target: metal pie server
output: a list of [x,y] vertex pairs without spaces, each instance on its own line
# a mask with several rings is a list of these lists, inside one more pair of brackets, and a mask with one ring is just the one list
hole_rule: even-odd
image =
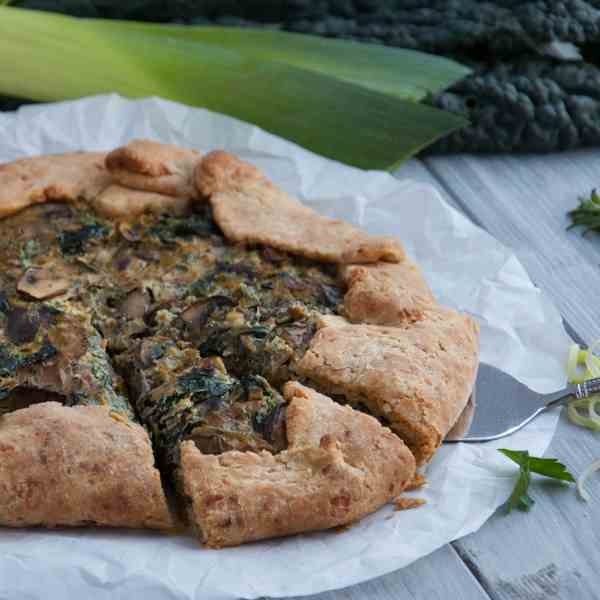
[[600,393],[600,378],[592,379],[580,384],[569,385],[563,390],[549,394],[538,394],[506,373],[485,363],[481,363],[473,393],[468,403],[455,424],[446,437],[445,442],[485,442],[505,437],[521,429],[541,413],[575,399],[586,398],[595,393]]

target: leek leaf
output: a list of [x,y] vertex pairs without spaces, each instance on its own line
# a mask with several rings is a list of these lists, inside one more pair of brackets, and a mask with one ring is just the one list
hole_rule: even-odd
[[93,20],[93,25],[100,27],[120,28],[123,32],[134,31],[155,35],[164,38],[175,38],[201,42],[239,51],[245,55],[262,60],[284,62],[301,68],[332,76],[377,91],[416,101],[441,91],[467,75],[471,71],[466,67],[449,59],[412,50],[319,37],[271,30],[229,27],[164,25],[126,21],[105,21]]
[[0,93],[41,100],[61,100],[102,93],[116,92],[129,97],[157,96],[227,114],[258,125],[320,154],[363,168],[393,169],[401,162],[441,136],[464,124],[461,118],[449,113],[350,83],[339,79],[284,63],[258,59],[217,45],[171,37],[161,38],[138,31],[124,31],[122,27],[99,26],[97,22],[47,13],[3,7],[0,11]]

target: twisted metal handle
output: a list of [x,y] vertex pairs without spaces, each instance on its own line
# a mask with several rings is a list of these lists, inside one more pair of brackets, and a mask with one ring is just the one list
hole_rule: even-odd
[[575,395],[577,399],[587,398],[591,395],[595,394],[600,393],[600,378],[595,378],[584,382],[575,386]]

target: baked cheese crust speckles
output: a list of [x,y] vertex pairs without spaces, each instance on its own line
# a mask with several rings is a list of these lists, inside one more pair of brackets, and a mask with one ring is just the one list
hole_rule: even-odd
[[86,525],[166,529],[173,525],[147,434],[141,426],[113,418],[108,409],[99,407],[65,407],[56,402],[44,402],[0,417],[0,525],[15,527],[36,526],[77,526]]
[[422,320],[397,327],[391,327],[349,323],[340,317],[324,317],[321,322],[321,327],[311,341],[309,349],[298,364],[299,373],[319,389],[355,405],[365,407],[370,413],[379,417],[406,442],[413,452],[419,465],[429,460],[464,408],[472,391],[478,365],[478,327],[473,320],[450,309],[440,307],[425,313]]
[[193,182],[194,169],[201,156],[197,151],[185,149],[172,144],[164,144],[149,140],[139,139],[132,141],[126,145],[110,152],[106,157],[106,166],[115,181],[124,186],[129,188],[184,198],[192,198],[198,195]]
[[354,522],[395,498],[414,477],[415,465],[413,456],[400,439],[373,418],[347,407],[340,406],[325,396],[295,382],[289,382],[283,390],[289,403],[287,419],[288,448],[276,455],[265,452],[245,452],[231,451],[215,456],[204,455],[193,443],[185,442],[181,448],[181,465],[178,472],[179,488],[188,500],[189,518],[208,547],[230,546],[261,539],[320,529],[325,529]]
[[425,311],[435,306],[436,302],[430,289],[416,264],[406,256],[403,261],[396,263],[378,263],[366,265],[350,265],[342,267],[341,275],[348,288],[344,298],[344,314],[352,322],[382,325],[392,325],[401,324],[406,321],[416,321],[422,318]]
[[[397,262],[403,258],[404,252],[399,242],[393,238],[374,237],[339,219],[333,219],[320,215],[291,197],[268,181],[254,169],[234,157],[221,153],[207,156],[197,169],[196,184],[205,193],[213,191],[209,197],[215,221],[229,240],[250,245],[261,244],[319,261],[341,263],[386,261]],[[202,176],[207,178],[208,182],[203,182]]]
[[104,153],[84,153],[75,153],[27,158],[0,165],[0,218],[8,216],[32,205],[48,202],[69,202],[86,201],[94,197],[110,184],[111,178],[104,165]]

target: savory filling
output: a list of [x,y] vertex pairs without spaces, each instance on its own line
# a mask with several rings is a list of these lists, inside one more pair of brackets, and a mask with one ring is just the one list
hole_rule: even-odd
[[344,291],[334,268],[267,248],[246,248],[228,243],[215,226],[207,208],[187,217],[141,216],[135,224],[114,223],[78,207],[47,204],[32,208],[0,222],[0,394],[10,407],[17,406],[13,390],[26,388],[60,395],[70,404],[100,402],[131,417],[134,411],[151,433],[161,463],[170,469],[178,463],[177,448],[183,439],[192,439],[203,453],[220,453],[229,450],[266,450],[273,453],[286,449],[285,403],[276,388],[294,377],[294,364],[304,353],[316,329],[316,314],[337,313]]
[[185,440],[192,440],[204,454],[218,454],[229,450],[248,451],[266,450],[274,453],[286,449],[285,420],[285,406],[282,396],[260,375],[247,375],[238,379],[229,375],[220,357],[202,358],[197,350],[187,342],[177,342],[164,337],[151,337],[139,341],[127,352],[120,354],[116,359],[118,369],[131,374],[129,378],[130,394],[140,417],[150,431],[160,462],[169,470],[177,466],[179,443]]

